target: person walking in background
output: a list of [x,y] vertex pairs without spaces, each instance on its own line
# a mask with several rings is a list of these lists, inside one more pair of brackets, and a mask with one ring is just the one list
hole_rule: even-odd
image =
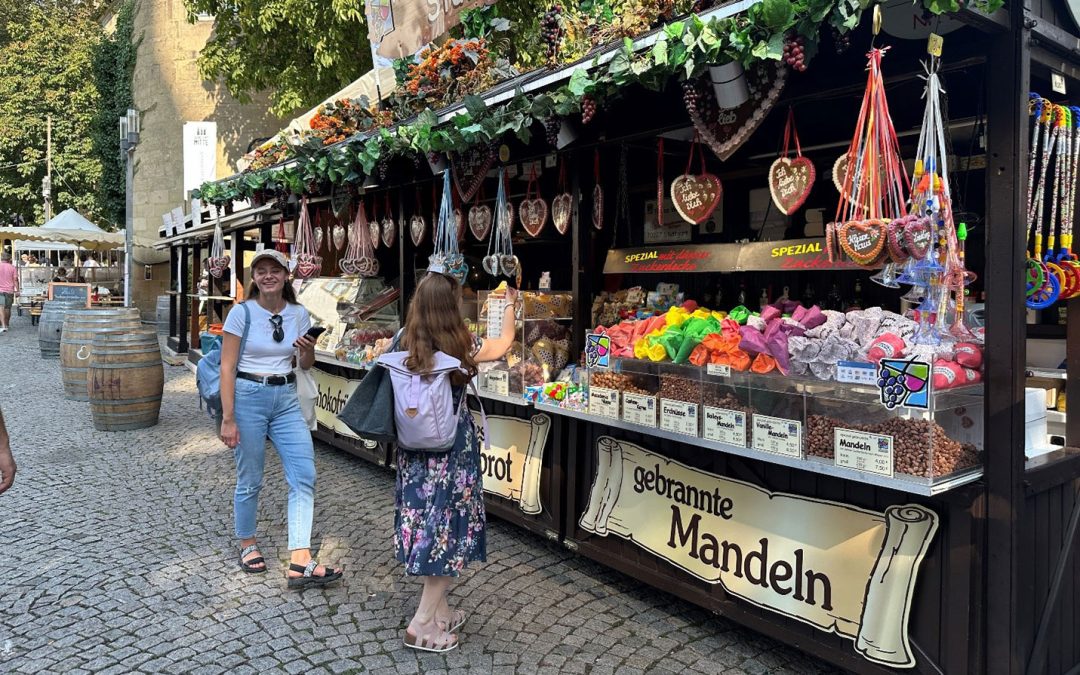
[[19,291],[19,278],[18,271],[11,261],[11,256],[10,252],[4,252],[0,257],[0,334],[8,331],[12,307],[16,296]]
[[[302,414],[296,387],[293,359],[305,370],[313,366],[315,341],[305,334],[312,327],[309,312],[297,302],[294,289],[288,281],[287,259],[274,249],[257,252],[251,264],[252,282],[248,290],[249,301],[234,307],[226,317],[221,357],[220,384],[222,411],[220,438],[234,453],[238,475],[234,501],[235,533],[240,542],[239,566],[246,573],[262,573],[268,569],[255,541],[258,497],[262,486],[266,441],[269,437],[280,457],[288,487],[288,547],[291,552],[287,586],[298,589],[323,586],[342,578],[343,570],[320,565],[310,554],[316,474],[312,436]],[[247,337],[241,353],[241,340],[247,326]]]
[[[452,581],[470,561],[486,561],[486,518],[480,468],[479,438],[468,406],[462,406],[455,443],[451,451],[435,452],[397,448],[397,459],[395,531],[394,536],[397,559],[404,564],[406,574],[423,578],[423,587],[418,607],[406,630],[404,640],[407,646],[424,651],[445,652],[458,646],[456,632],[466,620],[464,611],[450,609],[447,598]],[[429,372],[434,364],[434,353],[440,351],[459,360],[464,371],[451,379],[455,404],[466,394],[466,385],[477,372],[477,362],[498,360],[506,354],[514,339],[514,290],[509,291],[500,339],[481,340],[472,336],[461,317],[462,289],[454,277],[433,270],[420,282],[410,303],[400,345],[409,355],[403,364],[414,373]]]
[[2,494],[12,486],[17,467],[14,461],[10,445],[10,440],[3,417],[2,410],[0,410],[0,494]]

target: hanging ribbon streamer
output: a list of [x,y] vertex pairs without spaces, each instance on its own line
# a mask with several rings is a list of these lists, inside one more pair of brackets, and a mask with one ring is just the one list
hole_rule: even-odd
[[450,177],[450,172],[444,172],[443,179],[443,191],[435,237],[435,251],[429,258],[429,271],[445,273],[454,277],[462,284],[468,275],[469,268],[458,248],[457,226],[454,222],[452,188]]
[[296,265],[294,272],[298,278],[309,278],[317,276],[321,273],[322,259],[317,253],[315,246],[308,206],[308,199],[306,194],[301,200],[294,245]]
[[492,276],[498,276],[502,275],[513,279],[517,277],[520,270],[520,264],[518,259],[513,253],[511,237],[512,229],[512,215],[506,195],[505,180],[505,168],[499,167],[499,181],[495,209],[495,223],[490,236],[488,251],[482,262],[483,269]]

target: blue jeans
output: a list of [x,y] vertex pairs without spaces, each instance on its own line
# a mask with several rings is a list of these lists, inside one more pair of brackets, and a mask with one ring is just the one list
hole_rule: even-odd
[[316,476],[312,435],[303,418],[295,384],[273,386],[237,378],[234,411],[240,441],[234,450],[237,469],[237,482],[234,501],[235,533],[239,539],[254,538],[256,531],[256,518],[259,492],[262,486],[266,443],[268,437],[278,452],[289,488],[288,499],[288,548],[292,550],[309,548],[313,517],[313,508]]

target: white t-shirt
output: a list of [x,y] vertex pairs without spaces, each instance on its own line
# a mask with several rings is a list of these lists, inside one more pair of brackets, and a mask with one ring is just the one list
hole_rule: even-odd
[[[287,374],[293,370],[292,359],[296,351],[292,344],[310,329],[311,323],[309,312],[301,304],[288,304],[282,314],[282,326],[285,336],[281,342],[274,342],[273,337],[273,326],[270,321],[272,314],[253,300],[245,303],[250,313],[250,326],[243,352],[240,356],[238,369],[244,372],[269,375]],[[239,337],[243,335],[245,315],[243,308],[238,305],[231,309],[226,319],[223,331]]]

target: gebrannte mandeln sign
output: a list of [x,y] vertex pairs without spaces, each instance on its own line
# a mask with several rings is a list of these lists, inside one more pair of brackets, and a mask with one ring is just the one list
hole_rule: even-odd
[[[489,449],[481,441],[481,469],[484,491],[516,502],[523,513],[534,516],[542,512],[540,497],[540,483],[543,455],[551,426],[550,416],[540,413],[526,419],[504,416],[487,416],[488,430],[491,436]],[[483,421],[479,413],[474,411],[473,415],[478,431],[483,439]]]
[[604,267],[604,274],[631,273],[670,273],[808,270],[851,270],[864,269],[849,260],[829,261],[824,237],[806,239],[734,244],[668,245],[609,250]]
[[911,668],[915,663],[908,636],[908,620],[918,569],[939,525],[936,514],[920,505],[891,506],[881,513],[834,502],[769,491],[748,483],[714,475],[666,458],[634,444],[604,436],[597,440],[597,469],[586,509],[579,521],[580,528],[600,536],[612,534],[628,540],[703,581],[720,585],[730,594],[755,605],[854,641],[854,649],[868,660],[895,668]]

